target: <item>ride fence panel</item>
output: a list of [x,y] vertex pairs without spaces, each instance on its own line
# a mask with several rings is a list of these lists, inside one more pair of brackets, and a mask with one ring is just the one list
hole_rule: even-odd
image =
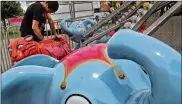
[[[173,16],[160,27],[157,28],[159,28],[156,32],[151,35],[151,36],[160,40],[171,47],[177,51],[181,54],[182,54],[181,50],[182,46],[181,46],[182,30],[182,17],[180,16]],[[160,13],[154,13],[147,21],[146,23],[147,27],[153,23],[154,21],[158,19]]]
[[0,58],[1,62],[0,60],[1,68],[1,73],[5,72],[6,71],[10,68],[11,68],[12,64],[11,59],[10,61],[10,57],[8,53],[8,45],[10,41],[9,36],[9,29],[11,28],[4,29],[6,28],[1,27],[1,33],[0,38],[1,42],[0,40],[0,47],[1,45],[0,49],[1,51],[0,56],[1,60]]

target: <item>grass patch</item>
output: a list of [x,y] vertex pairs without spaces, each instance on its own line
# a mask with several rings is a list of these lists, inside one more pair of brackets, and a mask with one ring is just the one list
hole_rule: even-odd
[[[18,27],[9,27],[8,29],[7,27],[7,32],[10,39],[13,39],[21,37],[20,32]],[[1,35],[5,35],[5,31],[2,27],[1,30]]]
[[20,32],[18,27],[10,27],[7,31],[9,35],[9,36],[10,39],[14,39],[20,37],[21,37]]

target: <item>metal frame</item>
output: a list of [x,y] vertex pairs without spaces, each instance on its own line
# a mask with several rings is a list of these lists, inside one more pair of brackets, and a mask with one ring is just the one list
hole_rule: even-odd
[[7,31],[10,29],[8,27],[7,30],[4,30],[4,34],[2,34],[2,30],[3,30],[1,27],[1,32],[0,41],[1,39],[0,44],[0,57],[1,55],[0,59],[1,57],[0,61],[1,59],[0,65],[1,63],[1,73],[2,73],[8,70],[12,65],[12,63],[9,56],[8,52],[8,48],[9,40],[8,35],[9,35]]
[[109,32],[110,32],[119,28],[123,25],[124,25],[125,22],[129,21],[129,19],[127,19],[114,26],[101,33],[94,37],[89,38],[89,39],[84,41],[83,43],[86,45],[94,41],[95,40],[96,40],[103,37],[105,35]]
[[84,10],[74,11],[77,12],[81,12],[88,11],[92,11],[92,9],[87,9],[89,10]]
[[69,14],[71,12],[60,12],[62,13],[57,13],[51,15],[63,14]]
[[81,4],[88,3],[92,3],[92,1],[74,1],[74,4]]
[[[88,16],[83,16],[79,17],[71,18],[71,22],[83,20],[85,20],[81,18],[87,18],[87,17],[91,18],[91,16],[94,16],[92,15],[86,15]],[[60,21],[64,19],[59,19],[55,21]],[[92,18],[92,19],[93,19],[94,18]]]
[[[75,17],[75,13],[78,12],[91,11],[93,11],[93,3],[89,1],[86,1],[82,2],[84,1],[79,2],[75,1],[69,1],[71,2],[59,3],[59,5],[68,5],[69,6],[69,10],[71,11],[67,12],[56,13],[52,15],[61,14],[69,14],[70,13],[71,18],[74,19],[82,18],[87,17],[93,16],[95,15],[91,15],[85,16]],[[84,4],[85,3],[91,3],[92,5],[92,9],[81,10],[77,10],[76,12],[75,8],[75,4]],[[57,21],[61,21],[63,19],[56,19]]]
[[[134,2],[129,1],[131,2],[126,2],[124,3],[112,13],[108,16],[106,17],[101,21],[93,26],[93,28],[91,28],[88,30],[87,31],[84,35],[84,40],[81,41],[85,41],[88,37],[89,39],[90,34],[92,34],[101,27],[105,24],[109,22],[114,16],[124,10]],[[99,35],[104,36],[103,34],[107,34],[106,33],[105,31],[102,35],[102,33],[98,35],[97,39],[99,37],[101,36]],[[74,50],[76,47],[80,47],[78,43],[76,44]],[[116,25],[115,28],[116,28],[121,25]],[[91,39],[91,41],[95,41],[93,40]]]
[[[89,11],[93,11],[93,2],[87,1],[83,1],[85,2],[81,1],[83,2],[76,1],[72,1],[74,2],[74,11],[73,11],[75,15],[76,13],[76,12],[80,12]],[[80,10],[75,11],[75,4],[85,4],[86,3],[91,3],[92,7],[92,9]],[[94,14],[92,15],[84,16],[76,17],[76,15],[75,16],[73,19],[76,18],[82,18],[87,17],[94,16]]]
[[[176,11],[180,9],[181,4],[180,3],[182,2],[179,2],[174,5],[162,16],[148,28],[146,29],[148,30],[145,30],[144,34],[150,34],[148,33],[152,34],[155,31],[173,15],[174,15]],[[153,7],[149,9],[151,10],[148,10],[146,14],[141,18],[139,22],[136,23],[134,27],[136,27],[133,29],[136,29],[135,32],[137,29],[137,27],[142,25],[139,24],[141,24],[145,21],[142,21],[142,19],[146,20],[150,15],[152,15],[153,12],[160,9],[162,7],[172,2],[169,2],[165,3],[159,6],[159,4],[161,4],[161,2],[157,2],[152,6]],[[107,34],[109,32],[116,29],[122,25],[126,22],[130,20],[130,18],[126,19],[128,20],[125,20],[118,24],[112,27],[104,32],[100,33],[100,34],[85,41],[84,40],[84,44],[86,44],[86,45],[94,41],[95,40],[100,38]],[[121,29],[124,27],[122,26],[120,29]],[[133,10],[132,12],[134,12]]]
[[97,24],[94,25],[93,28],[89,29],[84,35],[85,38],[87,38],[91,35],[89,34],[93,34],[93,32],[97,30],[109,21],[117,14],[121,12],[123,10],[127,8],[132,2],[131,1],[129,2],[122,3],[124,4],[122,5],[117,9],[116,8],[115,12],[111,13],[110,15],[106,17],[101,21]]
[[[68,14],[70,14],[70,17],[72,21],[76,21],[80,19],[80,18],[84,18],[93,16],[95,15],[91,15],[76,17],[75,14],[77,12],[92,11],[93,11],[93,3],[91,2],[82,2],[71,1],[67,2],[63,3],[64,2],[60,3],[59,1],[59,5],[68,5],[69,7],[69,12],[63,12],[52,14],[53,15]],[[85,3],[91,3],[92,7],[92,9],[82,10],[75,11],[75,4],[84,4]],[[59,19],[56,19],[56,21],[61,21],[62,19],[63,18]],[[48,23],[47,21],[46,25],[46,27]]]
[[71,1],[70,8],[70,12],[71,18],[75,18],[75,12],[74,1]]
[[155,11],[154,9],[154,12],[152,13],[154,13],[161,9],[165,6],[169,4],[175,2],[173,1],[164,1],[166,2],[162,2],[160,6],[159,5]]
[[118,24],[117,24],[114,26],[101,33],[94,37],[89,38],[89,39],[84,41],[84,45],[85,43],[86,45],[92,42],[97,39],[101,38],[105,35],[107,35],[107,33],[120,28],[120,27],[124,25],[125,22],[130,21],[130,18],[129,17],[131,16],[142,6],[143,2],[140,2],[138,6],[131,12]]
[[132,29],[132,30],[137,31],[142,24],[147,20],[154,11],[155,10],[156,10],[158,6],[163,2],[160,1],[158,1],[154,3],[152,7],[148,10],[146,14],[144,14],[141,18],[135,25]]
[[131,11],[133,12],[131,12],[126,16],[124,20],[128,18],[134,14],[143,4],[143,2],[139,2],[139,6],[138,4],[137,7],[133,10]]
[[160,27],[172,16],[179,10],[182,5],[182,2],[178,1],[180,2],[178,2],[174,5],[166,12],[159,18],[150,26],[144,31],[144,34],[151,35]]
[[70,1],[61,1],[61,4],[58,0],[59,5],[69,5]]

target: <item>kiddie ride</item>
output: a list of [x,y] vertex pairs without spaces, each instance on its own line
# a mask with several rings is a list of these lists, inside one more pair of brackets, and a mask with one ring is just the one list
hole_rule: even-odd
[[[86,31],[94,25],[94,23],[91,19],[87,19],[83,21],[77,21],[71,22],[71,19],[70,18],[66,18],[62,20],[60,24],[60,25],[64,31],[68,34],[69,37],[72,37],[75,42],[79,42],[82,38],[83,40],[83,36]],[[91,44],[100,43],[106,43],[111,37],[114,33],[112,30],[111,32],[110,32],[106,35],[101,38],[101,39],[96,40]],[[96,31],[92,36],[92,37],[96,36],[100,33],[104,32],[105,31],[100,29]],[[65,24],[67,23],[70,22],[72,23],[68,26]]]
[[[57,41],[53,38],[45,40],[44,40],[41,42],[36,42],[32,40],[32,36],[28,36],[23,38],[18,38],[13,41],[9,44],[9,52],[11,59],[12,62],[17,62],[23,59],[32,55],[39,54],[43,54],[48,55],[57,59],[60,60],[70,53],[71,51],[71,50],[68,44],[65,39],[61,35]],[[70,18],[66,18],[61,21],[60,25],[67,35],[74,41],[78,43],[83,39],[83,36],[86,31],[94,25],[94,23],[92,20],[88,19],[87,19],[83,21],[75,21],[71,23],[71,25],[70,26],[66,26],[67,21],[68,22],[71,22],[71,20]],[[94,41],[89,44],[105,43],[114,35],[115,31],[111,31],[106,35],[101,38]],[[99,29],[91,36],[93,37],[105,31]]]
[[[39,54],[43,54],[48,55],[57,59],[60,60],[70,53],[71,51],[71,50],[68,44],[64,38],[65,37],[61,36],[55,42],[55,39],[53,38],[41,41],[42,42],[36,42],[32,40],[32,36],[28,36],[26,37],[18,38],[11,42],[8,47],[9,48],[9,52],[11,59],[12,62],[17,62],[23,59],[32,55]],[[61,21],[61,26],[68,36],[72,38],[73,41],[78,42],[82,39],[84,32],[90,28],[89,26],[93,25],[94,23],[92,20],[88,19],[87,19],[83,21],[77,21],[72,23],[69,28],[66,25],[65,27],[66,22],[70,22],[71,21],[70,18],[66,18]],[[103,37],[99,40],[94,41],[92,44],[97,43],[106,43],[114,33],[111,32],[107,35]],[[98,30],[92,35],[94,36],[98,35],[100,33],[104,31],[102,30]]]
[[87,46],[71,53],[60,62],[55,59],[45,55],[35,55],[24,59],[19,62],[9,70],[2,74],[2,104],[136,104],[180,104],[181,100],[181,55],[170,47],[158,40],[148,36],[129,30],[119,30],[109,41],[106,45],[105,43]]

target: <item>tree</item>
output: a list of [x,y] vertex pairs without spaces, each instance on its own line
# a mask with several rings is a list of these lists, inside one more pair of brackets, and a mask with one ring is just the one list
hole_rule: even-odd
[[3,22],[5,29],[6,27],[6,23],[5,19],[6,19],[18,16],[22,16],[23,14],[23,8],[22,10],[20,2],[16,1],[2,1],[1,4],[1,21]]

